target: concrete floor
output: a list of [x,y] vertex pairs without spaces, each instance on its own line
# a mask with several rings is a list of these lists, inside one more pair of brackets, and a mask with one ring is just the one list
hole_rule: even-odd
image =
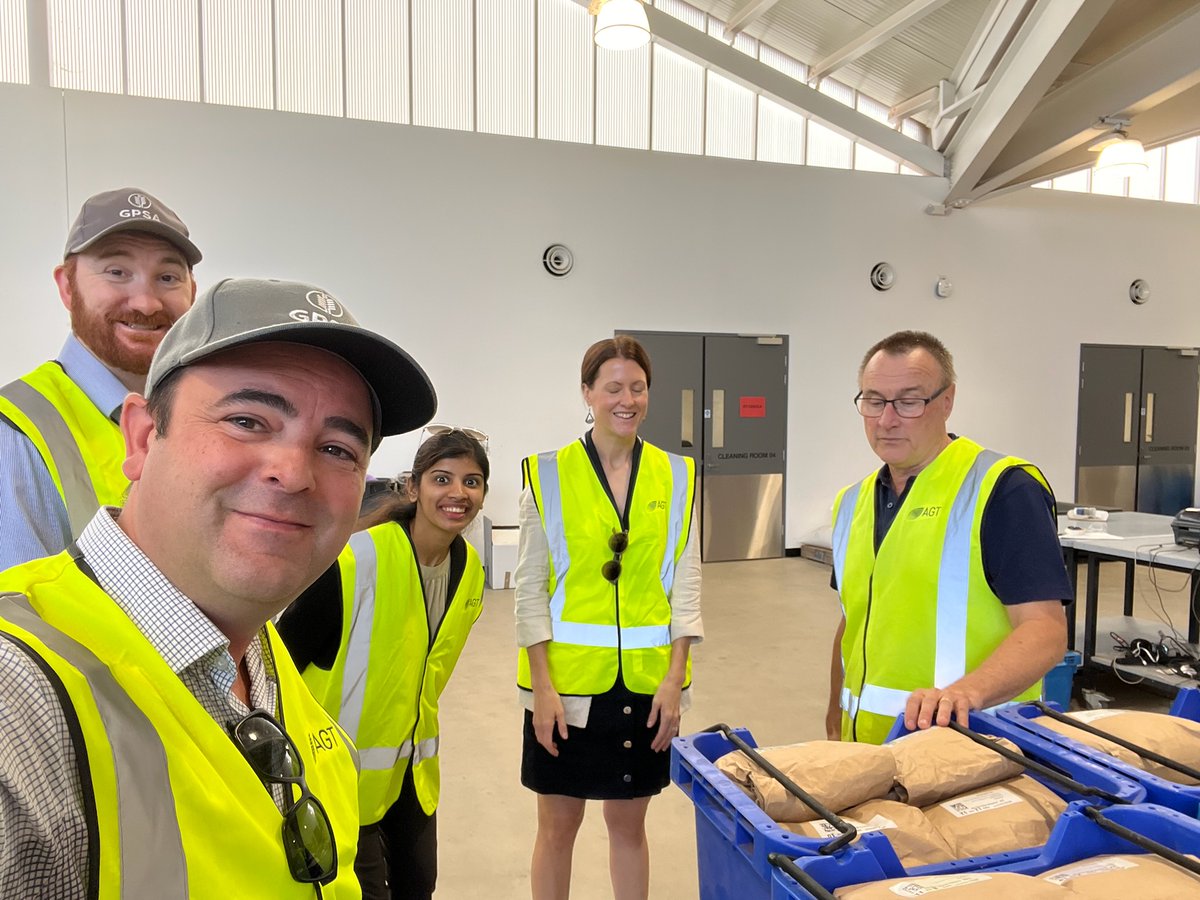
[[[693,709],[683,717],[685,735],[719,722],[748,727],[761,746],[823,738],[830,645],[838,616],[837,596],[829,589],[829,567],[796,557],[774,560],[704,565],[703,612],[707,639],[694,649]],[[529,897],[528,867],[536,825],[535,796],[519,784],[521,716],[516,697],[512,591],[488,591],[483,612],[443,698],[441,719],[442,795],[439,810],[440,869],[438,897],[444,900],[512,900]],[[693,804],[673,783],[650,804],[651,898],[694,898],[698,894]],[[600,900],[611,897],[607,866],[607,841],[599,804],[590,804],[574,853],[573,900]],[[1162,590],[1184,583],[1186,574],[1159,573],[1158,588],[1175,625],[1186,632],[1185,593]],[[1108,564],[1101,571],[1101,616],[1120,614],[1122,567]],[[1139,570],[1135,615],[1150,620],[1159,597],[1144,570]],[[1119,692],[1121,704],[1164,709],[1167,701],[1132,689]]]

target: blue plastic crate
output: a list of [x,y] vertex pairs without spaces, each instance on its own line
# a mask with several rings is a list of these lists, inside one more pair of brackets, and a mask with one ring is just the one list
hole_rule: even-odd
[[1081,665],[1082,657],[1078,651],[1067,651],[1062,662],[1050,670],[1043,678],[1043,697],[1046,701],[1057,703],[1060,708],[1067,709],[1070,703],[1074,675]]
[[[821,857],[833,873],[846,868],[873,873],[848,882],[973,870],[1036,855],[1040,848],[952,861],[905,870],[884,832],[862,834],[854,844],[831,856],[824,856],[819,849],[829,841],[795,834],[777,825],[742,790],[715,768],[714,761],[736,748],[723,734],[705,732],[677,738],[672,743],[671,778],[692,800],[695,807],[700,895],[701,900],[769,900],[774,869],[767,856],[772,853],[808,858]],[[1064,751],[1018,727],[979,713],[972,716],[971,727],[981,733],[1010,738],[1028,757],[1061,770],[1082,783],[1105,790],[1130,804],[1142,800],[1145,792],[1139,785],[1100,765]],[[1081,797],[1033,775],[1070,803]],[[735,734],[752,746],[757,746],[748,731],[735,728]]]
[[[977,871],[1035,875],[1088,858],[1102,855],[1144,853],[1142,849],[1103,828],[1082,813],[1085,803],[1073,803],[1061,817],[1045,846],[1035,854],[999,861],[993,865],[981,867]],[[1200,822],[1175,811],[1151,803],[1126,806],[1112,806],[1104,809],[1104,815],[1114,822],[1159,842],[1180,853],[1200,855]],[[796,865],[828,890],[879,879],[870,863],[860,854],[843,860],[804,858],[795,860]],[[773,867],[770,900],[808,899],[813,896],[782,870]],[[909,875],[934,874],[927,872],[914,872]]]
[[[1200,786],[1180,785],[1124,762],[1062,734],[1043,727],[1036,720],[1043,715],[1033,704],[1022,704],[1002,710],[997,714],[1002,720],[1012,723],[1038,737],[1056,743],[1066,751],[1102,765],[1143,786],[1147,802],[1158,804],[1194,817],[1200,814]],[[1171,714],[1194,721],[1200,721],[1200,690],[1188,689],[1179,692],[1171,709]],[[1102,722],[1096,726],[1103,730]]]

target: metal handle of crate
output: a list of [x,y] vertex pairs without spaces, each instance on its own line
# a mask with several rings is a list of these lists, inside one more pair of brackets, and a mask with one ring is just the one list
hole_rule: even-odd
[[1082,784],[1059,771],[1035,761],[1021,754],[1008,749],[992,739],[976,732],[955,721],[951,721],[947,726],[977,743],[992,750],[1005,758],[1041,775],[1057,784],[1083,796],[1095,797],[1113,804],[1125,804],[1130,801],[1102,789]]
[[1059,722],[1072,726],[1092,735],[1103,738],[1135,753],[1144,759],[1166,767],[1200,781],[1200,771],[1164,756],[1154,751],[1100,730],[1089,724],[1061,713],[1041,701],[1033,701],[1033,705],[1043,714]]
[[1191,872],[1200,875],[1200,862],[1140,833],[1125,827],[1105,817],[1099,809],[1094,807],[1086,807],[1081,811],[1102,828],[1145,850],[1154,853]]
[[818,900],[836,900],[835,896],[809,875],[797,866],[793,859],[776,852],[768,853],[768,861],[774,866],[782,870],[798,883],[810,894]]
[[702,730],[706,732],[720,732],[736,747],[783,786],[790,794],[803,803],[839,831],[839,836],[818,848],[821,854],[831,854],[857,838],[857,829],[839,817],[793,781],[735,733],[731,727],[723,723],[718,723]]

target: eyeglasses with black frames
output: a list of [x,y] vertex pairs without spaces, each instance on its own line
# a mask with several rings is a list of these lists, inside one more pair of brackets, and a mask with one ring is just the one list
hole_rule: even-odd
[[853,402],[861,416],[868,418],[878,418],[882,416],[885,409],[888,404],[892,405],[897,415],[903,418],[918,418],[923,415],[929,403],[941,396],[950,386],[946,385],[927,398],[913,397],[904,397],[888,400],[881,397],[866,396],[860,391],[854,398]]
[[606,580],[615,585],[619,579],[622,569],[621,559],[628,546],[628,530],[612,533],[608,541],[608,547],[614,554],[613,559],[605,563],[602,567],[602,575]]
[[486,454],[488,450],[489,438],[488,434],[476,428],[471,427],[437,423],[430,423],[423,427],[420,437],[419,443],[422,444],[431,437],[458,431],[472,438],[481,444]]
[[298,882],[328,884],[336,877],[338,865],[336,843],[331,823],[323,806],[308,788],[304,776],[304,766],[296,745],[270,713],[261,709],[256,709],[230,726],[230,731],[235,744],[264,784],[298,785],[301,795],[284,813],[282,832],[285,853],[293,878]]

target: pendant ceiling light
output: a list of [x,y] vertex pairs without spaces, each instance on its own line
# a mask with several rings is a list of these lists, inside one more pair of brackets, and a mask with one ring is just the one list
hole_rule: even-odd
[[1100,152],[1094,168],[1097,174],[1113,175],[1119,177],[1135,177],[1148,172],[1144,146],[1139,140],[1129,138],[1125,129],[1130,122],[1126,119],[1106,118],[1101,120],[1102,125],[1110,127],[1112,131],[1091,144],[1088,149]]
[[649,25],[643,4],[638,0],[600,0],[599,4],[594,0],[589,9],[596,17],[594,36],[595,45],[605,49],[618,50],[635,49],[645,45],[650,39]]

